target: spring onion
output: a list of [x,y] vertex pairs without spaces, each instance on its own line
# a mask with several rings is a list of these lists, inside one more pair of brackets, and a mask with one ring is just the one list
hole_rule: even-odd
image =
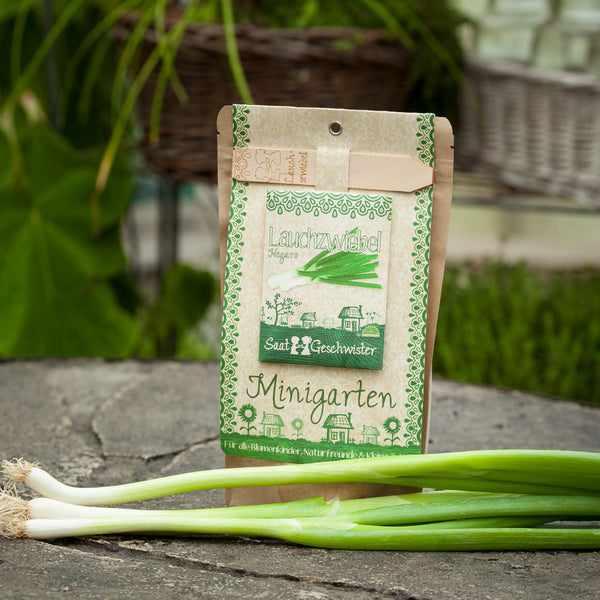
[[[365,501],[324,501],[320,499],[259,506],[187,510],[149,510],[78,506],[39,497],[27,502],[11,494],[4,494],[0,507],[0,533],[10,537],[26,537],[38,539],[107,534],[149,534],[156,535],[189,534],[223,534],[271,537],[299,544],[330,548],[406,550],[567,549],[599,548],[600,544],[600,529],[577,529],[539,528],[535,526],[555,520],[556,515],[570,519],[600,517],[600,497],[556,496],[545,497],[485,494],[450,494],[443,492],[431,492],[423,494],[374,498]],[[380,503],[383,508],[371,508]],[[441,516],[448,520],[436,520]]]
[[[581,452],[529,450],[495,450],[427,455],[386,457],[270,467],[209,470],[102,488],[78,488],[64,485],[37,466],[22,460],[2,463],[8,481],[6,491],[0,494],[0,536],[44,539],[71,536],[110,534],[194,535],[223,534],[269,537],[299,544],[328,548],[398,550],[471,550],[600,549],[600,527],[588,524],[577,526],[572,523],[600,521],[600,454]],[[149,510],[103,506],[212,487],[223,487],[352,481],[371,482],[430,487],[444,481],[450,489],[401,495],[339,501],[319,498],[277,504],[183,510]],[[16,496],[16,486],[20,480],[43,496],[27,502]]]
[[324,250],[312,258],[300,268],[282,273],[272,273],[267,278],[268,285],[273,289],[280,288],[285,291],[297,286],[309,284],[315,282],[321,282],[330,284],[381,289],[381,284],[370,280],[379,278],[375,270],[378,265],[377,255],[353,251],[340,251],[333,253],[329,250]]
[[3,470],[10,482],[23,482],[41,495],[74,504],[91,505],[116,504],[205,489],[277,485],[321,483],[364,482],[453,490],[539,494],[568,494],[587,495],[600,493],[600,453],[551,450],[481,450],[479,451],[353,459],[327,462],[261,467],[205,470],[149,480],[98,488],[77,488],[60,483],[44,470],[26,461],[2,462]]

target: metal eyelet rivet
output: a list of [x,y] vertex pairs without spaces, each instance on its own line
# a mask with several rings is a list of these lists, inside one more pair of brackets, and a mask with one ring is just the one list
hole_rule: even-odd
[[337,136],[341,134],[343,130],[342,124],[338,121],[332,121],[329,125],[329,131],[331,135]]

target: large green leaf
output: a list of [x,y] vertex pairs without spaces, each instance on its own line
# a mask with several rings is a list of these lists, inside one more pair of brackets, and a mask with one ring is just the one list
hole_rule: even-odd
[[22,133],[20,143],[24,166],[29,184],[35,194],[41,193],[58,182],[64,177],[71,175],[72,170],[85,167],[86,163],[79,153],[75,151],[65,139],[59,136],[44,124],[27,124],[25,129]]
[[124,270],[125,260],[119,239],[119,223],[129,199],[130,187],[126,171],[116,169],[104,193],[98,198],[99,220],[95,223],[91,200],[96,176],[96,165],[83,160],[71,147],[50,130],[38,125],[23,140],[22,149],[24,176],[15,181],[6,181],[0,189],[0,307],[0,356],[49,355],[123,356],[128,353],[136,334],[135,322],[116,302],[108,278]]

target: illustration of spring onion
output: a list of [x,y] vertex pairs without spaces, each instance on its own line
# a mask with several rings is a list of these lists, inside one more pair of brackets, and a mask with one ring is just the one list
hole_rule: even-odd
[[300,268],[281,273],[273,273],[268,276],[267,283],[273,289],[280,288],[285,291],[297,286],[319,282],[331,284],[380,289],[382,284],[370,281],[379,278],[375,270],[379,263],[377,254],[366,254],[354,251],[340,251],[333,253],[329,250],[324,250],[315,256]]

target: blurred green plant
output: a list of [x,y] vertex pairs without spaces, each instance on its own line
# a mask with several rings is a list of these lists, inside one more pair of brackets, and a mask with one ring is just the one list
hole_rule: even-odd
[[141,335],[136,355],[143,357],[158,357],[173,356],[197,358],[213,358],[203,339],[196,338],[198,344],[195,353],[190,350],[190,341],[186,337],[204,316],[217,294],[217,284],[215,279],[209,272],[196,270],[188,265],[176,264],[168,271],[163,280],[157,300],[149,307],[144,316]]
[[[10,142],[5,130],[0,132],[0,292],[0,356],[72,355],[125,356],[130,349],[136,333],[136,322],[115,301],[109,279],[125,269],[126,263],[120,244],[120,221],[130,196],[130,179],[126,159],[119,160],[100,199],[102,208],[96,228],[92,234],[90,201],[101,156],[97,151],[84,157],[44,122],[33,123],[26,119],[12,132],[16,139]],[[10,152],[15,140],[18,144],[19,152]]]
[[592,268],[569,272],[539,272],[522,263],[515,265],[487,262],[479,266],[466,265],[446,268],[437,332],[433,368],[436,375],[450,379],[531,391],[600,405],[600,270]]
[[164,286],[167,291],[154,304],[143,300],[127,272],[127,263],[121,244],[121,226],[130,202],[132,173],[127,146],[133,131],[132,110],[127,111],[128,87],[121,89],[124,98],[113,100],[114,84],[122,70],[118,53],[107,31],[123,11],[148,2],[137,0],[55,0],[45,5],[54,7],[53,23],[45,22],[42,0],[5,0],[0,7],[0,54],[10,59],[0,62],[0,307],[0,357],[23,356],[94,356],[117,357],[136,355],[143,350],[148,357],[166,353],[156,342],[165,326],[174,331],[173,355],[187,328],[194,326],[213,297],[215,283],[211,275],[178,265],[167,274]]
[[101,155],[101,148],[82,155],[63,137],[54,132],[44,121],[34,122],[19,109],[18,125],[13,131],[19,152],[10,151],[15,142],[0,128],[0,307],[0,356],[92,356],[121,357],[133,355],[150,357],[175,355],[187,331],[197,324],[214,298],[216,285],[213,275],[184,265],[175,265],[167,272],[157,301],[146,306],[126,272],[127,263],[120,240],[121,221],[131,197],[131,177],[126,154],[117,160],[98,202],[101,207],[98,224],[94,223],[90,205]]

